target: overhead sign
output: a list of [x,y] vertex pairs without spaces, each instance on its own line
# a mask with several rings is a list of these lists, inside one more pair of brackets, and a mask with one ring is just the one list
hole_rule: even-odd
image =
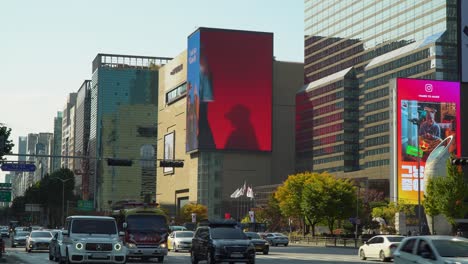
[[0,189],[11,189],[12,187],[12,183],[0,183]]
[[0,202],[11,202],[11,191],[0,191]]
[[89,200],[78,200],[77,207],[78,210],[85,211],[90,211],[94,210],[94,208],[93,201]]
[[33,164],[15,163],[5,163],[1,165],[2,172],[3,171],[24,171],[33,172],[36,170],[36,166]]

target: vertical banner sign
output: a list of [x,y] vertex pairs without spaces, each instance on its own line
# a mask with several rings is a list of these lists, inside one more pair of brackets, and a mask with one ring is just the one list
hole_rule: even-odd
[[461,70],[461,81],[466,83],[467,81],[468,83],[468,1],[464,0],[460,0],[460,24],[461,22],[460,29],[460,48],[461,56],[460,54],[461,64],[460,62]]
[[249,211],[249,214],[250,220],[253,224],[255,221],[255,216],[254,211]]
[[196,223],[196,213],[192,213],[191,215],[192,219],[192,223]]
[[[396,142],[397,154],[396,171],[397,193],[398,199],[413,204],[418,204],[418,188],[421,192],[420,199],[424,197],[423,193],[425,180],[425,170],[426,162],[434,149],[441,144],[446,144],[446,151],[459,155],[461,147],[460,126],[460,84],[456,82],[430,80],[398,78],[396,81],[397,97],[395,108],[397,113],[396,126],[397,133]],[[433,155],[441,154],[436,151]],[[421,186],[417,187],[420,181]]]
[[[164,138],[164,160],[173,160],[175,159],[175,155],[174,150],[175,150],[174,146],[175,142],[175,132],[171,132],[171,133],[165,135]],[[174,173],[174,168],[172,167],[164,167],[163,169],[163,173],[167,174],[170,173]]]

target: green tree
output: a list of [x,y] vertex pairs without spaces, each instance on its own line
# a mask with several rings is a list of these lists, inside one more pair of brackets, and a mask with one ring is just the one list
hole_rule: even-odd
[[283,227],[287,225],[287,220],[282,216],[278,201],[275,197],[274,193],[269,196],[268,202],[266,206],[262,208],[254,209],[255,213],[255,218],[256,222],[261,223],[266,223],[268,230],[273,231],[278,231]]
[[283,184],[284,185],[279,186],[275,193],[275,198],[279,203],[279,208],[283,216],[290,218],[294,218],[301,219],[301,223],[303,228],[303,235],[306,232],[305,227],[304,218],[304,214],[301,207],[302,198],[302,194],[306,181],[313,175],[309,172],[305,172],[289,176]]
[[188,203],[181,208],[181,215],[182,221],[187,222],[191,222],[192,220],[192,213],[195,213],[198,221],[202,219],[207,219],[208,217],[208,210],[206,206],[201,204],[192,203]]
[[326,178],[328,175],[324,174],[312,173],[310,178],[306,180],[303,191],[302,195],[302,199],[300,205],[303,212],[306,220],[312,229],[312,236],[315,236],[315,229],[316,225],[320,223],[324,219],[326,203],[329,201],[323,196]]
[[6,154],[9,154],[14,146],[13,142],[9,139],[11,132],[11,128],[6,127],[4,124],[0,123],[0,161],[6,160],[4,158],[5,153]]
[[399,201],[399,203],[391,202],[385,205],[374,207],[372,210],[372,217],[376,218],[379,217],[385,220],[386,224],[383,228],[391,233],[396,233],[395,224],[395,214],[399,212],[406,213],[404,214],[409,215],[414,214],[415,210],[415,205],[407,203],[403,201]]
[[465,202],[467,198],[468,186],[464,181],[463,174],[461,167],[451,164],[450,159],[447,159],[447,177],[433,177],[429,181],[425,198],[426,199],[425,203],[430,211],[431,215],[434,215],[441,212],[448,220],[451,225],[453,230],[455,230],[457,224],[455,219],[464,217],[468,212],[468,208]]
[[336,179],[333,175],[329,174],[325,178],[322,196],[326,201],[324,209],[325,213],[324,217],[331,232],[333,232],[335,223],[338,220],[348,219],[355,212],[356,194],[356,188],[353,183],[350,179]]

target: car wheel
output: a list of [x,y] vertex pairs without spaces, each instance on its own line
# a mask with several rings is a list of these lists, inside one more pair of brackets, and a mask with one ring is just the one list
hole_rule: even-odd
[[158,262],[161,263],[164,261],[164,256],[161,256],[157,257]]
[[289,246],[288,245],[288,243],[284,244],[285,247]]
[[194,252],[192,251],[190,252],[191,258],[191,263],[194,264],[198,264],[199,261],[198,260]]
[[208,251],[207,256],[207,264],[215,264],[216,262],[211,251]]
[[385,262],[389,259],[385,257],[384,251],[380,251],[379,255],[379,259],[383,262]]
[[264,255],[268,255],[269,251],[268,250],[264,250],[263,253]]
[[54,260],[54,256],[52,255],[50,251],[49,252],[49,260]]
[[255,264],[255,256],[253,259],[249,260],[249,262],[247,263],[251,264]]
[[366,257],[363,249],[361,249],[359,253],[359,256],[361,260],[366,260]]
[[172,248],[174,252],[178,252],[177,248],[176,250],[176,245],[177,244],[173,243]]

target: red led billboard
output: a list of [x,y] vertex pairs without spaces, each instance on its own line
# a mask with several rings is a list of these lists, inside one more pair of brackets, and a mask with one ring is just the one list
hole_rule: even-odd
[[272,115],[273,34],[267,33],[201,28],[188,38],[188,61],[187,132],[187,140],[186,151],[192,151],[199,149],[271,151]]

